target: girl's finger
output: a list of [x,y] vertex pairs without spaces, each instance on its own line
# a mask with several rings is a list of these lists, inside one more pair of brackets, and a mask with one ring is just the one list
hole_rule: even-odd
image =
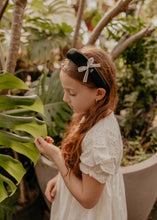
[[42,147],[42,148],[46,148],[48,144],[41,136],[39,136],[36,141],[37,144],[39,148]]
[[45,141],[40,135],[37,139],[38,143],[43,145],[44,143],[45,145]]
[[53,199],[50,192],[48,192],[46,193],[45,191],[45,195],[48,200],[48,201],[52,202],[53,200]]
[[51,193],[53,189],[54,185],[54,180],[52,179],[49,181],[48,181],[45,192],[45,195],[49,201],[53,198],[51,198]]
[[45,194],[46,198],[51,202],[52,202],[51,190],[47,188],[46,187]]
[[38,140],[36,139],[34,142],[34,143],[38,149],[39,151],[40,148],[40,144]]
[[51,196],[52,202],[55,198],[55,197],[57,190],[57,184],[55,184],[51,192]]
[[50,137],[48,135],[46,138],[46,142],[51,144],[52,143],[55,141]]

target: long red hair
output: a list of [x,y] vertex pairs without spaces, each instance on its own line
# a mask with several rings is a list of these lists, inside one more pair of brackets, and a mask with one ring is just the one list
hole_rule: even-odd
[[[115,67],[113,62],[109,56],[104,50],[91,46],[86,46],[79,50],[88,58],[93,57],[94,59],[94,63],[100,63],[102,67],[96,68],[102,75],[108,84],[110,90],[109,94],[106,93],[105,97],[89,109],[84,115],[84,119],[82,123],[79,123],[82,117],[82,115],[77,114],[73,114],[72,120],[67,129],[64,137],[61,144],[62,153],[65,160],[65,163],[68,169],[72,169],[76,176],[81,177],[81,172],[79,168],[80,156],[82,152],[81,145],[83,139],[85,135],[93,125],[103,118],[110,114],[110,112],[115,110],[117,103],[118,97],[117,99],[116,76],[116,72]],[[84,74],[78,72],[78,68],[71,60],[65,59],[64,63],[62,64],[62,68],[64,72],[74,79],[78,80],[82,84]],[[88,81],[85,85],[89,87],[96,87],[94,83],[89,78]]]

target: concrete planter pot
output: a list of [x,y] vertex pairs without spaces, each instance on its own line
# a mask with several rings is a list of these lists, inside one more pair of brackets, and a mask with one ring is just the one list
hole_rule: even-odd
[[124,179],[126,194],[127,205],[128,213],[128,220],[146,220],[148,216],[152,209],[157,197],[157,153],[155,153],[152,157],[138,164],[122,168]]
[[[126,194],[127,205],[128,213],[128,220],[146,220],[148,216],[152,209],[157,197],[157,153],[155,153],[152,157],[138,164],[126,167],[122,167],[122,172],[123,172]],[[49,209],[51,205],[47,200],[44,195],[45,190],[47,182],[50,179],[56,175],[58,171],[53,162],[42,156],[41,156],[36,165],[35,170],[36,174],[39,184],[40,187],[47,205],[48,205]]]
[[44,199],[49,209],[50,209],[51,205],[51,204],[47,199],[45,196],[45,192],[46,186],[48,181],[57,175],[58,171],[57,168],[53,162],[54,161],[52,161],[41,155],[35,167],[35,171],[38,182],[41,190],[43,194]]

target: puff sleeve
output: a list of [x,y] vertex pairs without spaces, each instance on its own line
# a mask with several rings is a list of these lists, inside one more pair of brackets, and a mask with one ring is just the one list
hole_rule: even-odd
[[87,132],[82,142],[82,153],[80,157],[80,169],[83,173],[88,174],[92,177],[94,178],[101,183],[105,183],[109,177],[110,175],[114,175],[119,167],[122,155],[122,148],[121,135],[119,138],[119,131],[117,132],[107,128],[106,127],[103,120],[99,122]]

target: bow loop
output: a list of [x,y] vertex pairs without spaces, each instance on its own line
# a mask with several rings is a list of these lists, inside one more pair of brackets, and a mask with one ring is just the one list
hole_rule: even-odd
[[87,82],[89,73],[89,68],[100,67],[101,66],[99,62],[99,64],[94,64],[94,58],[92,57],[90,58],[89,58],[87,62],[87,66],[82,66],[78,67],[78,72],[81,72],[86,71],[83,79],[83,82]]

